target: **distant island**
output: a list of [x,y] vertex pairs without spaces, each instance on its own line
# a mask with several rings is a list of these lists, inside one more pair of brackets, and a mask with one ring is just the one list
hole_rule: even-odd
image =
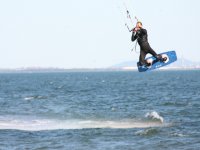
[[[195,62],[182,58],[183,59],[179,59],[175,62],[165,67],[159,69],[169,69],[167,70],[172,69],[200,69],[200,62]],[[112,66],[109,68],[117,68],[115,69],[119,68],[118,69],[130,70],[137,69],[137,61],[126,61],[128,62],[123,62]]]
[[[136,67],[137,62],[135,61],[126,61],[128,62],[123,62],[109,67],[103,68],[67,68],[69,69],[64,68],[46,67],[48,68],[42,67],[30,67],[24,68],[26,67],[21,68],[11,69],[0,69],[0,73],[36,73],[55,72],[87,72],[94,71],[98,72],[103,71],[122,71],[137,70],[137,65]],[[196,69],[200,69],[200,62],[193,62],[189,60],[185,59],[178,59],[176,62],[160,69],[161,70],[179,70]]]

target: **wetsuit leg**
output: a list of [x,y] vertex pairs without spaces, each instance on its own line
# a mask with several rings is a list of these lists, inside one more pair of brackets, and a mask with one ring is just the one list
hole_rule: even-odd
[[162,56],[161,55],[156,53],[151,47],[149,47],[149,51],[148,52],[156,58],[156,61],[158,61],[162,60]]
[[140,65],[146,65],[146,61],[145,58],[147,54],[145,51],[141,50],[140,49],[140,54],[139,61]]
[[148,52],[152,55],[157,58],[158,55],[157,54],[150,46]]

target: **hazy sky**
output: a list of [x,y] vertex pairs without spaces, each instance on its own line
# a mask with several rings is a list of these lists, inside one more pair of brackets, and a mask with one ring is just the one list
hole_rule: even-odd
[[134,60],[138,60],[139,54],[131,51],[135,44],[131,42],[131,36],[124,24],[124,16],[126,19],[126,13],[124,9],[123,1],[125,2],[130,10],[131,15],[134,19],[135,14],[143,22],[143,26],[147,29],[149,36],[149,41],[152,48],[157,52],[161,52],[171,50],[176,50],[179,58],[183,57],[190,60],[199,61],[200,49],[200,10],[199,8],[200,4],[199,0],[97,0],[9,0],[0,0],[0,68],[39,67],[86,68],[107,67],[120,62]]

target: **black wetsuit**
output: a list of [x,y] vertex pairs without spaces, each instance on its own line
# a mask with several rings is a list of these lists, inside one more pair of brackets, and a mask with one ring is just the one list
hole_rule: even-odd
[[148,42],[148,37],[147,30],[142,28],[141,29],[135,32],[133,32],[132,37],[132,39],[130,40],[135,41],[137,38],[138,42],[139,46],[140,44],[140,54],[139,61],[140,65],[147,65],[147,63],[145,59],[146,55],[149,53],[158,59],[159,59],[159,57],[155,51],[151,48]]

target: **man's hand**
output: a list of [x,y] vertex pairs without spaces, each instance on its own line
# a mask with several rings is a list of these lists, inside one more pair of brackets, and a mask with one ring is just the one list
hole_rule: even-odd
[[136,27],[135,27],[133,31],[136,32],[141,29]]

